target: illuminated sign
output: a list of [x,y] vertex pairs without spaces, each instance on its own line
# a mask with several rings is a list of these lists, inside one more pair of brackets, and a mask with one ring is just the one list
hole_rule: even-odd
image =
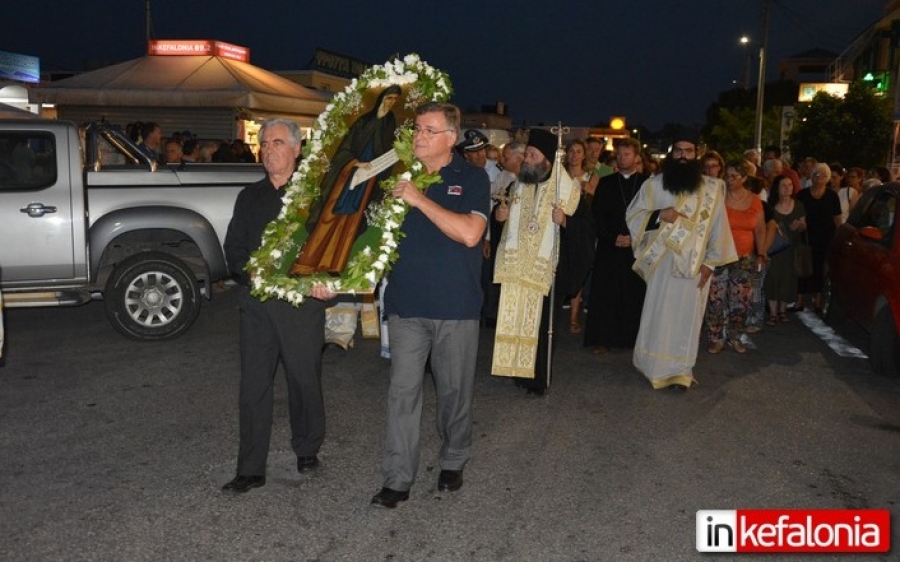
[[621,130],[625,128],[625,117],[613,117],[610,121],[610,128],[617,130]]
[[7,79],[31,83],[40,83],[40,65],[38,57],[30,56],[7,52],[0,51],[0,79]]
[[315,69],[324,72],[334,75],[351,78],[360,76],[370,65],[360,60],[349,57],[325,50],[317,48],[314,56],[315,65]]
[[148,54],[156,56],[185,56],[189,55],[214,56],[245,62],[249,62],[250,52],[248,48],[219,41],[203,40],[150,40],[148,44]]
[[850,85],[846,83],[801,83],[799,91],[798,102],[811,102],[817,93],[824,92],[832,96],[839,98],[843,98],[847,93]]

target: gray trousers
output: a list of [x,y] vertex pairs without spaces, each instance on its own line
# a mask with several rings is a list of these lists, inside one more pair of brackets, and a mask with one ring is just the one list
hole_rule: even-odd
[[439,458],[441,470],[462,470],[470,456],[473,422],[472,409],[479,328],[479,320],[437,320],[391,316],[388,320],[391,354],[390,381],[388,399],[385,449],[382,465],[385,487],[402,491],[409,490],[416,477],[419,463],[419,443],[425,366],[430,352],[437,405],[436,424],[441,443]]
[[272,299],[262,302],[252,296],[242,287],[240,324],[241,374],[239,403],[240,417],[240,444],[236,474],[246,476],[265,475],[273,419],[274,379],[279,360],[283,363],[287,381],[288,408],[292,435],[291,446],[297,456],[316,455],[325,437],[325,412],[321,385],[322,351],[324,343],[325,303],[311,298],[298,308],[285,301]]

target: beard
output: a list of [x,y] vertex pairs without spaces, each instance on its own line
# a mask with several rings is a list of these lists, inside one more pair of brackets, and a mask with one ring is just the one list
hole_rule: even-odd
[[663,188],[667,191],[676,195],[695,192],[699,188],[702,177],[702,172],[700,160],[677,159],[670,156],[664,160],[662,165],[663,183]]
[[537,184],[549,177],[550,171],[550,164],[545,160],[538,164],[527,163],[523,162],[520,166],[518,177],[521,182],[528,184]]

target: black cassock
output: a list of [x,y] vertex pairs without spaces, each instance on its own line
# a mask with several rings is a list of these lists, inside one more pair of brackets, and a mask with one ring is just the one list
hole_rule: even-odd
[[633,348],[638,332],[646,287],[644,282],[632,269],[634,258],[631,247],[621,248],[615,246],[616,236],[629,234],[625,216],[626,209],[646,179],[645,175],[636,173],[626,178],[619,172],[601,178],[594,195],[591,209],[597,233],[597,244],[591,280],[584,340],[584,346],[602,346],[610,348]]

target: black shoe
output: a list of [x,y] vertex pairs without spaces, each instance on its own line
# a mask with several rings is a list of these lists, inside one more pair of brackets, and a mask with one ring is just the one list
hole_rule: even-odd
[[225,484],[222,488],[222,492],[241,493],[245,493],[251,489],[264,486],[266,481],[265,476],[244,476],[238,475],[231,481]]
[[527,387],[526,392],[526,396],[533,395],[537,397],[543,397],[545,394],[545,389],[532,387]]
[[463,470],[441,470],[438,482],[438,491],[455,491],[460,489],[463,484]]
[[370,503],[371,506],[382,507],[391,509],[396,508],[399,502],[408,500],[409,496],[409,491],[401,491],[395,490],[385,487],[383,487],[378,494],[373,497]]
[[316,455],[311,456],[298,457],[297,462],[297,468],[298,472],[302,474],[312,472],[317,469],[319,465],[319,461]]
[[671,384],[666,387],[669,391],[678,394],[682,394],[687,392],[688,387],[684,385],[675,383],[677,384]]

